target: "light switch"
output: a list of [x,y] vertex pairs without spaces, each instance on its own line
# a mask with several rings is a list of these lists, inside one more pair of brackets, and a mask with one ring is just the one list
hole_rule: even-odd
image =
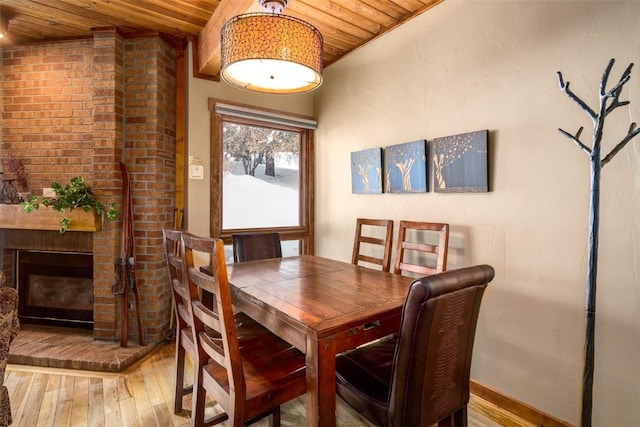
[[203,165],[199,165],[195,164],[189,166],[189,178],[192,179],[204,179],[204,169]]

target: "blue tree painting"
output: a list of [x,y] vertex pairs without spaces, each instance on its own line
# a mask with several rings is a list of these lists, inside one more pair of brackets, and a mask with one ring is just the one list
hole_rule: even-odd
[[434,192],[488,192],[487,138],[488,130],[483,130],[434,139],[433,150]]
[[351,153],[351,171],[352,193],[357,194],[378,194],[382,193],[382,148],[374,148]]
[[426,139],[386,147],[385,152],[385,167],[386,191],[393,193],[415,193],[427,191]]

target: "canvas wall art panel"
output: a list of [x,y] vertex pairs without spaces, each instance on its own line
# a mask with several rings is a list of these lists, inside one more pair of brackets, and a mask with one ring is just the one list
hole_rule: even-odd
[[383,192],[382,177],[382,148],[374,148],[351,153],[351,171],[352,193],[357,194],[379,194]]
[[426,140],[420,140],[411,142],[385,147],[385,186],[387,192],[396,193],[419,193],[428,191],[426,152]]
[[433,139],[433,179],[435,192],[488,192],[488,164],[487,160],[488,130],[482,130],[456,135]]

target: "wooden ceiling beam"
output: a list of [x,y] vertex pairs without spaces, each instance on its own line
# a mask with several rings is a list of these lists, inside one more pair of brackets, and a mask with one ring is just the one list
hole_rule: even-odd
[[254,0],[222,0],[211,17],[198,36],[198,45],[197,49],[198,55],[198,69],[199,73],[214,76],[219,74],[221,65],[220,60],[221,47],[220,44],[220,31],[225,22],[234,16],[245,13],[261,11]]

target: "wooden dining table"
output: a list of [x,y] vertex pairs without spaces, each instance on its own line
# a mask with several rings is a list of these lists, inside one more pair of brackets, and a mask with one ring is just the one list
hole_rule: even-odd
[[307,424],[311,426],[336,426],[336,398],[335,355],[342,352],[398,331],[400,324],[402,307],[412,278],[405,277],[313,255],[294,256],[231,264],[227,269],[235,306],[304,353],[306,360],[306,375],[307,385],[306,402]]

